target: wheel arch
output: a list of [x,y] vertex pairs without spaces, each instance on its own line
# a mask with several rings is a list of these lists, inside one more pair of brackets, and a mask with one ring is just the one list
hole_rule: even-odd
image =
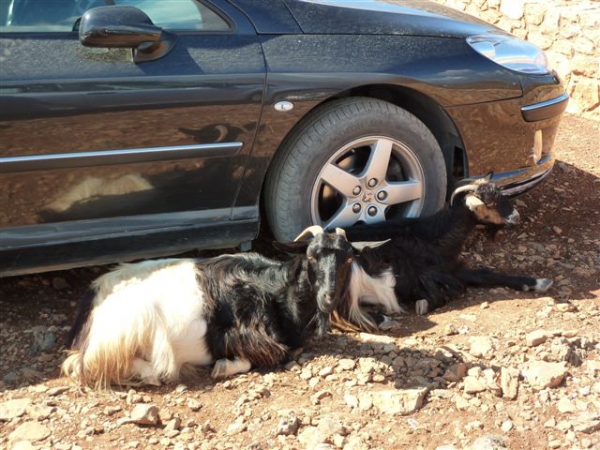
[[[293,138],[297,130],[301,127],[305,120],[309,118],[321,107],[334,100],[355,97],[368,97],[386,101],[404,109],[415,116],[427,126],[436,139],[442,151],[446,165],[448,191],[451,192],[452,187],[457,179],[461,179],[468,176],[468,160],[464,145],[458,129],[443,107],[426,95],[414,89],[403,86],[384,84],[370,84],[349,89],[330,97],[316,105],[297,122],[287,134],[274,153],[273,158],[289,139]],[[265,176],[261,190],[261,205],[264,204],[264,183],[268,176]],[[270,163],[267,173],[272,168]]]

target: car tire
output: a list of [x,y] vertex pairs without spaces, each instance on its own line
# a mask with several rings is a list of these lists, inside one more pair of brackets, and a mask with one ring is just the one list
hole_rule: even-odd
[[428,128],[416,117],[398,106],[378,99],[356,97],[332,101],[311,112],[288,136],[275,156],[266,178],[264,196],[266,215],[274,237],[280,241],[293,240],[303,228],[319,223],[330,228],[351,226],[355,223],[371,223],[399,216],[414,217],[432,214],[443,206],[447,188],[447,175],[443,154],[437,141]]

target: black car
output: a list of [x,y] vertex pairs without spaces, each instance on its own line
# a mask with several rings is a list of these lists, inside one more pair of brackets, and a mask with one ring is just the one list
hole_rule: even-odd
[[536,47],[472,17],[430,2],[403,0],[10,0],[0,3],[0,274],[9,275],[172,254],[198,248],[246,247],[257,235],[262,217],[278,240],[289,240],[310,223],[343,228],[358,222],[377,222],[393,216],[425,216],[442,207],[451,186],[458,179],[489,174],[511,195],[530,189],[550,173],[554,162],[551,151],[559,122],[568,100],[558,75],[548,67],[543,53]]

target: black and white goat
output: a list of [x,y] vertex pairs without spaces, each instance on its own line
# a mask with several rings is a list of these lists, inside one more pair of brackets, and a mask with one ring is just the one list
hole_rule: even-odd
[[[94,281],[91,294],[84,299],[70,339],[71,352],[62,365],[63,372],[80,384],[101,388],[114,384],[131,384],[137,379],[143,384],[155,384],[176,380],[184,365],[208,365],[216,360],[211,377],[219,378],[249,371],[252,366],[273,367],[286,359],[290,350],[299,348],[308,337],[325,333],[329,328],[331,314],[346,295],[350,280],[353,251],[342,230],[325,234],[321,228],[310,227],[294,243],[280,243],[276,245],[280,250],[299,254],[285,262],[269,259],[255,253],[225,255],[209,259],[165,259],[122,265]],[[308,233],[315,234],[310,242],[298,241]]]
[[[493,287],[502,286],[522,291],[544,292],[553,284],[550,279],[501,274],[488,269],[473,270],[466,268],[460,258],[460,254],[468,237],[479,223],[495,229],[517,224],[520,219],[509,198],[503,195],[499,188],[486,177],[475,181],[471,180],[455,189],[451,197],[450,207],[426,218],[399,219],[371,225],[359,225],[345,230],[349,241],[363,241],[364,248],[354,263],[350,294],[351,298],[350,307],[358,311],[357,301],[379,305],[388,313],[406,311],[405,305],[414,305],[417,314],[423,315],[455,298],[464,292],[467,286]],[[378,243],[376,247],[370,241],[388,241]]]

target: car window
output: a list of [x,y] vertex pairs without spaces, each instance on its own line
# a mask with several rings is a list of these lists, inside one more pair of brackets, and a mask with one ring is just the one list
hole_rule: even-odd
[[117,5],[134,6],[142,10],[148,15],[155,25],[171,30],[225,31],[230,29],[228,23],[216,13],[197,0],[1,0],[0,5],[0,32],[69,32],[75,30],[77,21],[85,11],[95,7]]

